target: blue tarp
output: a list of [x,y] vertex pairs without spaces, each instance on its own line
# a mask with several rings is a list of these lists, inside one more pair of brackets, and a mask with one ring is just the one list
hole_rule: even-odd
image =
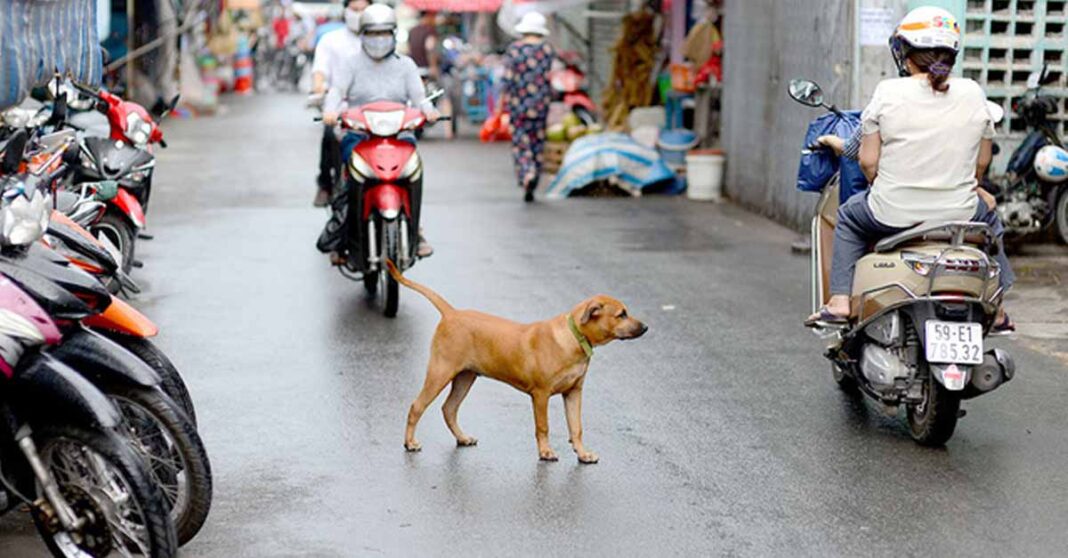
[[660,155],[656,150],[639,144],[626,134],[616,133],[603,133],[580,138],[573,143],[566,154],[559,172],[546,191],[546,198],[563,198],[580,189],[597,181],[612,178],[617,185],[633,195],[637,195],[644,189],[654,184],[675,178],[675,174],[662,162]]
[[46,84],[56,71],[90,85],[98,85],[102,74],[102,63],[96,23],[97,0],[0,0],[0,108],[16,105],[35,87]]
[[816,144],[817,137],[824,135],[835,135],[847,140],[860,125],[860,111],[844,111],[840,114],[828,113],[812,121],[806,134],[798,174],[797,188],[802,191],[821,192],[836,172],[840,172],[840,202],[844,203],[855,193],[865,190],[868,184],[857,162],[853,160],[836,156],[829,149],[809,149]]

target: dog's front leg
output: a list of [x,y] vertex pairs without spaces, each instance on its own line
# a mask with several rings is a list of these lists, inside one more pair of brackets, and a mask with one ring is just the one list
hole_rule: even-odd
[[552,449],[549,443],[548,410],[549,392],[536,391],[531,394],[533,402],[534,417],[535,419],[536,438],[540,459],[546,461],[557,461],[558,457]]
[[577,455],[580,462],[590,464],[598,462],[599,458],[596,454],[590,451],[585,448],[582,440],[583,434],[581,419],[581,413],[582,391],[581,382],[576,387],[563,394],[565,407],[566,418],[569,430],[570,441],[574,450]]

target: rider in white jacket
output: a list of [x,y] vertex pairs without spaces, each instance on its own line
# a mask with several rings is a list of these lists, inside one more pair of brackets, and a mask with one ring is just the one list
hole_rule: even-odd
[[[891,49],[903,77],[881,82],[862,116],[862,138],[859,157],[862,169],[872,185],[868,192],[854,196],[839,209],[839,219],[835,231],[830,288],[832,296],[827,305],[808,319],[810,324],[844,322],[851,313],[850,299],[855,265],[872,243],[928,220],[986,221],[1000,237],[1002,229],[991,200],[980,194],[977,183],[991,161],[994,126],[982,88],[972,80],[950,77],[960,44],[959,25],[950,13],[939,8],[925,7],[914,10],[906,16],[891,39]],[[1002,287],[1008,289],[1015,278],[1003,251],[999,249]],[[1002,312],[994,330],[1012,330],[1012,322]]]

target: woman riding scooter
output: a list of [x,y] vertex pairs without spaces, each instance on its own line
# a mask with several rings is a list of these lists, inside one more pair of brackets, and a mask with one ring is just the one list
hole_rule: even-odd
[[[361,52],[350,59],[331,83],[324,104],[323,123],[330,126],[336,125],[344,104],[354,107],[378,101],[405,103],[421,108],[429,122],[435,122],[441,115],[426,98],[424,86],[417,67],[412,59],[395,53],[397,20],[393,9],[383,4],[374,4],[365,9],[360,18],[360,36]],[[338,251],[347,212],[348,193],[340,192],[335,195],[332,216],[319,239],[318,247],[321,251],[331,253],[332,264],[339,265],[344,262]],[[342,159],[346,166],[354,147],[367,138],[365,134],[350,132],[340,142]],[[415,185],[412,192],[413,226],[418,227],[422,185]],[[434,251],[423,237],[420,229],[417,257],[429,257]],[[416,137],[410,132],[402,132],[399,138],[414,143]]]
[[[867,193],[854,196],[839,209],[834,241],[830,291],[832,295],[827,304],[805,322],[810,326],[845,324],[851,313],[851,292],[856,262],[866,253],[870,244],[926,221],[980,221],[989,224],[999,239],[1003,229],[991,205],[975,190],[992,157],[993,122],[986,105],[985,94],[977,83],[969,79],[949,77],[961,44],[959,26],[952,14],[940,8],[920,7],[908,13],[890,39],[890,48],[901,77],[880,82],[862,117],[861,167],[872,186]],[[1008,290],[1015,278],[1001,247],[996,258],[1001,269],[1001,286]],[[1015,326],[1001,311],[994,331],[1011,331]]]

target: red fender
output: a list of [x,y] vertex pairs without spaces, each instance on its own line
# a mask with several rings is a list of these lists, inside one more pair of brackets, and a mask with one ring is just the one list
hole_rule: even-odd
[[375,137],[360,143],[355,147],[355,153],[373,168],[379,180],[389,182],[397,180],[404,167],[415,151],[415,146],[406,141],[393,138],[379,138]]
[[369,188],[364,194],[362,219],[367,222],[373,209],[380,213],[391,212],[402,213],[411,216],[409,192],[405,188],[389,183],[385,183]]
[[130,220],[138,230],[145,227],[145,217],[142,206],[135,196],[124,188],[119,188],[116,196],[112,201]]

